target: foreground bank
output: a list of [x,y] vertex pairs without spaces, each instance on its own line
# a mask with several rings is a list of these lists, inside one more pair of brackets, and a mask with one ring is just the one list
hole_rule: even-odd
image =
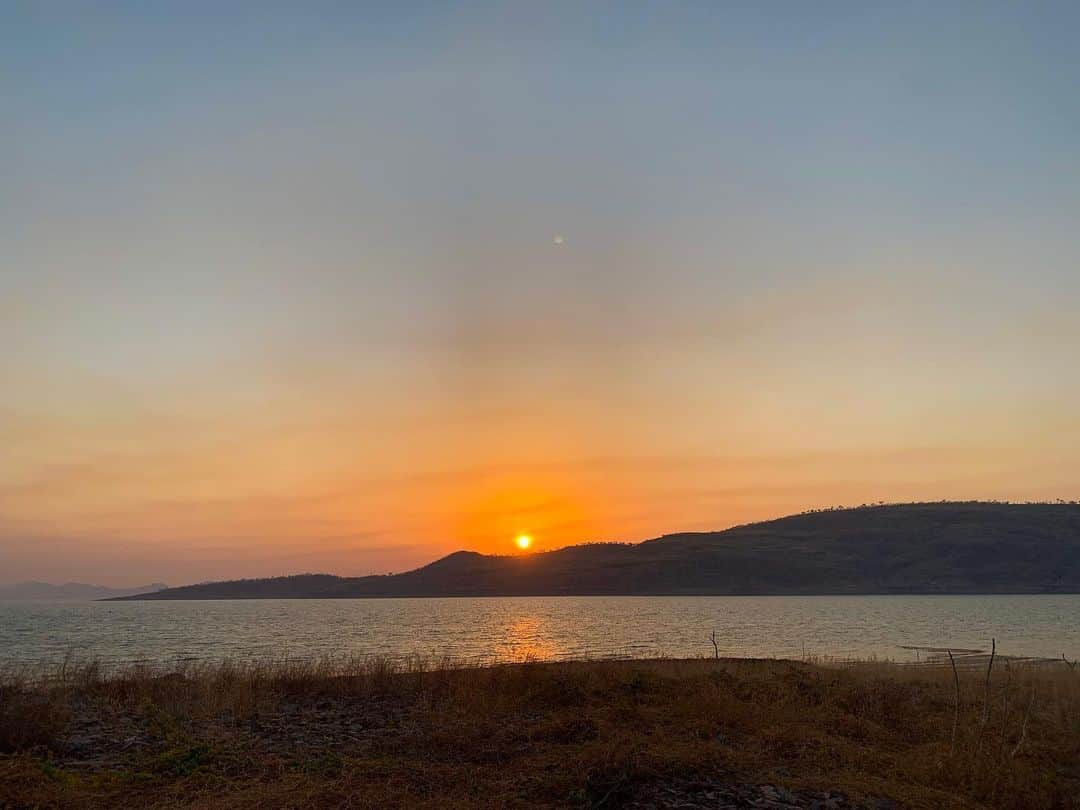
[[0,689],[0,806],[393,807],[891,807],[1080,807],[1080,667],[996,663],[988,680],[983,669],[953,670],[872,664],[835,668],[797,662],[733,660],[616,661],[457,668],[380,661],[196,666],[168,673],[133,670],[108,674],[93,666],[55,671],[47,682],[7,674]]

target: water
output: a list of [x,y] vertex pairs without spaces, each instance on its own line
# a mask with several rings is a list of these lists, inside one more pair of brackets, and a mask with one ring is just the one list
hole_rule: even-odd
[[914,662],[916,654],[903,645],[985,649],[995,636],[1000,654],[1080,658],[1080,595],[992,596],[572,597],[441,599],[270,600],[174,602],[0,603],[0,663],[38,663],[62,660],[67,655],[119,664],[140,660],[166,664],[180,659],[269,658],[354,654],[449,656],[457,659],[505,661],[621,656],[712,656],[710,633],[715,630],[721,655],[799,657],[808,654],[841,658],[872,657]]

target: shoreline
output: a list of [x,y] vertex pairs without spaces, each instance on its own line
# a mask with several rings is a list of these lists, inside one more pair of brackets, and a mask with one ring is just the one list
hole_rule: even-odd
[[407,599],[440,599],[585,598],[593,599],[614,598],[825,598],[852,597],[925,597],[929,596],[950,597],[991,596],[1063,596],[1080,595],[1080,590],[944,591],[917,591],[753,592],[670,592],[596,593],[592,592],[570,593],[537,592],[533,593],[508,592],[463,593],[332,595],[251,596],[245,595],[210,597],[154,596],[155,592],[127,596],[85,600],[93,603],[116,602],[226,602],[237,601],[384,600]]

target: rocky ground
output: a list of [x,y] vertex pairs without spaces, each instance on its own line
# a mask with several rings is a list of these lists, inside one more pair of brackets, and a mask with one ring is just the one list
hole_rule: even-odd
[[722,781],[694,780],[652,784],[639,788],[633,797],[621,806],[634,810],[733,810],[737,808],[761,808],[765,810],[841,810],[855,808],[870,810],[898,810],[899,805],[891,799],[868,797],[854,803],[841,793],[834,791],[793,790],[776,785],[733,784]]

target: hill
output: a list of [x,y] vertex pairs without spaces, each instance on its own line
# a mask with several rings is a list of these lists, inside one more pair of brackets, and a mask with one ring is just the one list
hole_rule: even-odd
[[321,598],[435,596],[817,594],[892,593],[1047,593],[1080,592],[1080,503],[1028,504],[946,502],[870,506],[805,513],[716,532],[672,534],[637,544],[587,544],[532,555],[498,556],[459,551],[416,570],[396,575],[349,578],[313,575],[199,584],[125,598],[148,599]]
[[97,600],[143,594],[168,588],[164,583],[153,583],[148,585],[128,588],[114,588],[84,583],[70,582],[63,584],[54,584],[32,581],[0,586],[0,601],[72,601]]

